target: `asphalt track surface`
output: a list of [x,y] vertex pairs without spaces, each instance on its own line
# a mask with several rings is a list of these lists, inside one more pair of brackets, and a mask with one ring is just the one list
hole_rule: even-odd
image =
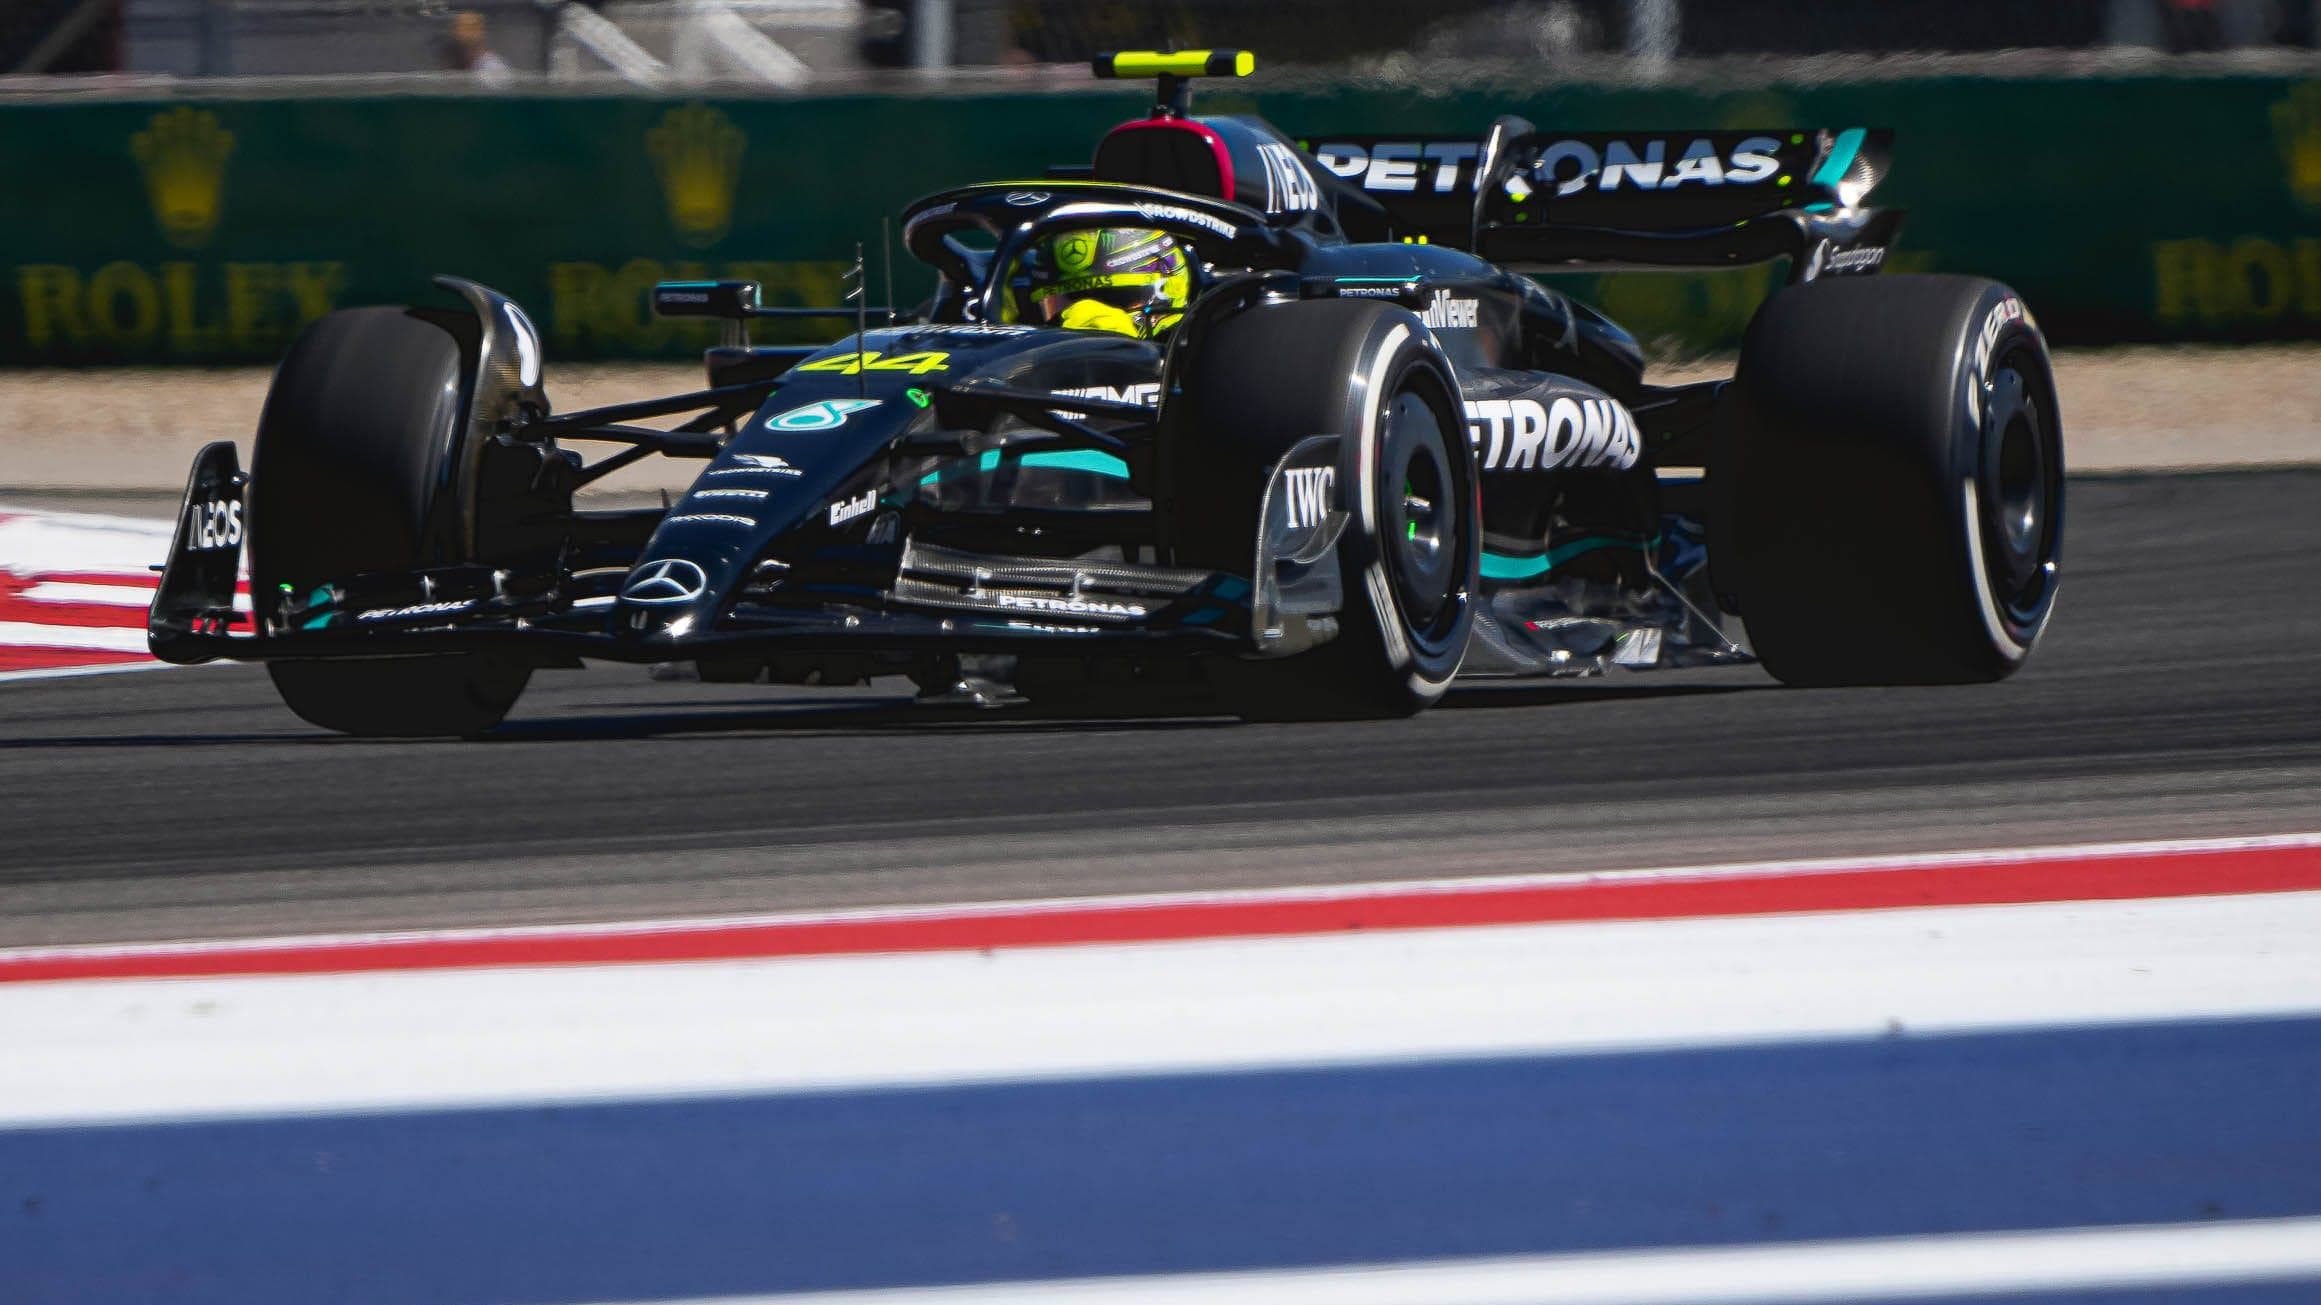
[[899,689],[810,690],[656,682],[626,666],[542,674],[499,736],[476,743],[350,741],[311,730],[281,708],[261,670],[229,667],[0,684],[0,943],[20,944],[575,920],[1464,874],[1507,873],[2311,830],[2321,817],[2321,469],[2075,481],[2063,596],[2049,636],[2026,671],[1994,687],[1798,691],[1749,667],[1471,690],[1409,722],[1257,727],[1212,719],[1069,720],[912,707]]

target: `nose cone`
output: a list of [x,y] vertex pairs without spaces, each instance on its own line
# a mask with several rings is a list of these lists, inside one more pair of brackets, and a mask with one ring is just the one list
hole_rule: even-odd
[[642,638],[680,639],[697,628],[700,609],[710,596],[710,577],[701,565],[686,558],[661,558],[640,562],[624,580],[611,619],[616,632]]

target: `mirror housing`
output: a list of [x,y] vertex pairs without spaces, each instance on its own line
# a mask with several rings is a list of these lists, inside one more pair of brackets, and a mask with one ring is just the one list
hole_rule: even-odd
[[655,284],[651,296],[651,307],[657,317],[705,317],[741,321],[754,314],[759,306],[760,284],[746,280],[721,280],[717,281],[672,281]]

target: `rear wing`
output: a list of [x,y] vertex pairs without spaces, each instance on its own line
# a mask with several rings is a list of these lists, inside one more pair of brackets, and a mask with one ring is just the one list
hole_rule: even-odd
[[1652,133],[1543,132],[1511,115],[1497,120],[1481,139],[1354,136],[1316,137],[1309,150],[1321,167],[1385,207],[1398,238],[1463,247],[1494,261],[1535,270],[1614,266],[1726,266],[1790,256],[1793,279],[1878,270],[1903,213],[1862,208],[1861,201],[1889,169],[1893,132],[1884,129],[1683,131]]

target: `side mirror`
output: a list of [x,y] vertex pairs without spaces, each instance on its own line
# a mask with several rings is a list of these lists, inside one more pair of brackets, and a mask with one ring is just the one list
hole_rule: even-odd
[[677,281],[657,283],[652,290],[651,306],[655,315],[663,317],[706,317],[740,321],[754,314],[758,308],[760,287],[757,282],[744,280],[720,281]]

